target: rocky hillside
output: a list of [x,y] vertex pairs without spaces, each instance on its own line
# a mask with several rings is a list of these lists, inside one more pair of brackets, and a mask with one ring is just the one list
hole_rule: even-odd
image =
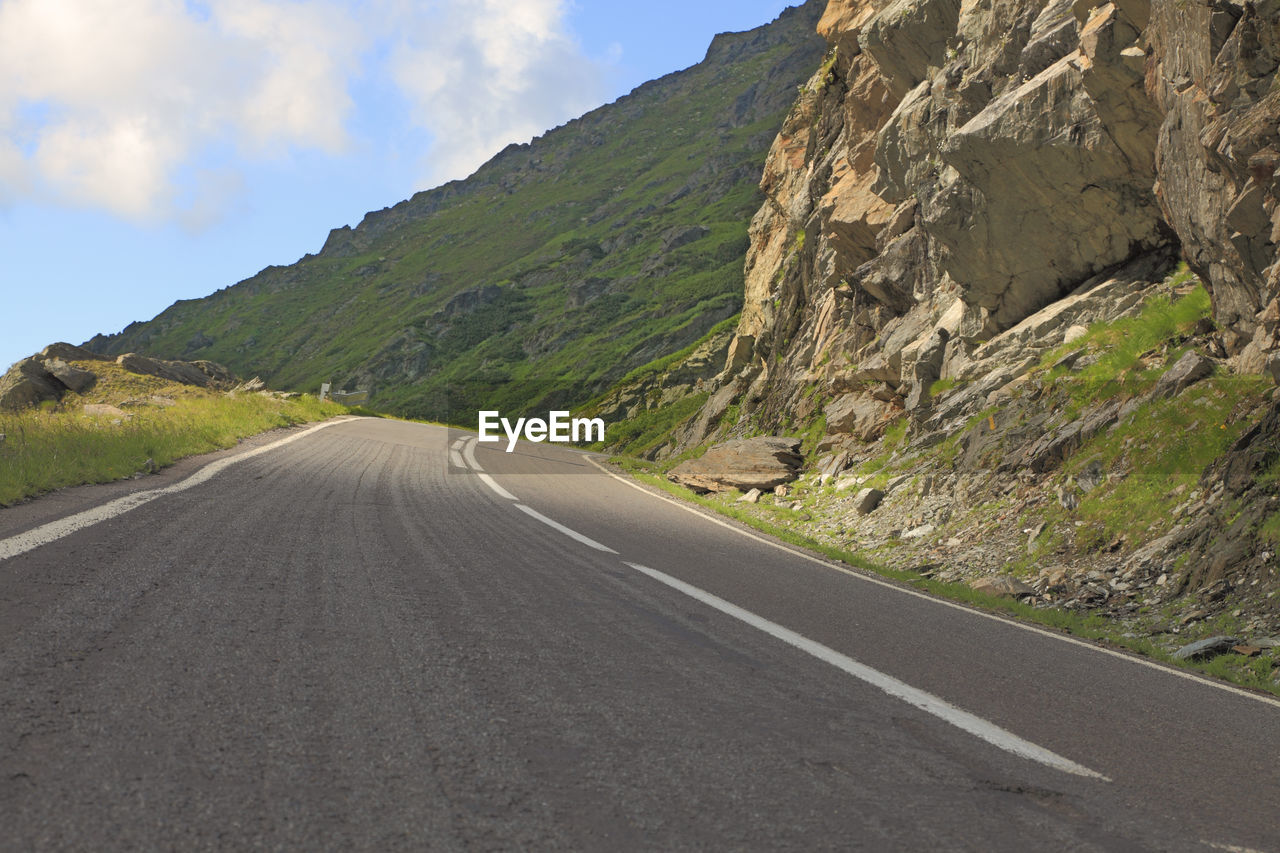
[[741,307],[748,220],[761,201],[758,185],[764,157],[797,90],[821,58],[825,43],[814,32],[824,4],[811,0],[756,31],[717,36],[701,64],[651,83],[526,145],[512,145],[468,178],[423,193],[331,233],[320,252],[287,267],[273,267],[207,298],[177,303],[154,319],[88,343],[100,353],[140,352],[171,359],[218,361],[239,372],[259,374],[273,386],[315,390],[325,380],[337,387],[372,390],[372,406],[402,414],[473,421],[477,407],[524,409],[556,401],[582,401],[645,362],[688,345]]
[[[1113,613],[1147,634],[1280,632],[1273,557],[1280,534],[1280,438],[1271,393],[1280,318],[1280,213],[1275,169],[1280,160],[1280,4],[1097,0],[831,0],[818,26],[830,48],[774,140],[761,186],[767,197],[751,224],[743,309],[719,376],[703,379],[701,410],[647,455],[664,459],[731,437],[789,434],[803,439],[800,480],[761,500],[761,510],[833,544],[954,581],[1004,575],[1029,602]],[[706,465],[685,481],[708,488]]]
[[832,52],[793,109],[770,154],[763,185],[768,201],[753,220],[743,312],[733,356],[765,378],[764,407],[775,413],[794,410],[798,379],[827,378],[831,391],[914,411],[929,407],[929,386],[940,378],[973,379],[987,372],[980,346],[1047,306],[1115,277],[1157,282],[1179,252],[1210,290],[1222,353],[1234,372],[1257,373],[1275,344],[1261,318],[1280,288],[1273,231],[1280,227],[1274,176],[1280,95],[1272,91],[1280,45],[1275,11],[1251,4],[1103,3],[1020,0],[963,5],[949,0],[902,0],[889,4],[833,0],[820,24]]

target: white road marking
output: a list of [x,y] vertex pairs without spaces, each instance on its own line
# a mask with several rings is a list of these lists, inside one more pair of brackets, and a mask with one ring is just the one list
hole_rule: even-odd
[[501,498],[514,501],[518,500],[515,496],[506,490],[501,486],[488,474],[481,472],[477,472],[477,477],[483,482]]
[[460,450],[467,440],[466,437],[462,437],[455,440],[451,445],[451,449],[456,450]]
[[101,522],[118,516],[159,498],[181,492],[202,484],[232,465],[277,449],[328,427],[351,420],[351,418],[339,418],[318,424],[304,431],[250,451],[211,462],[180,482],[161,488],[127,495],[96,507],[48,523],[0,541],[0,560],[9,559]]
[[476,460],[474,452],[476,447],[477,439],[473,437],[467,439],[464,445],[463,454],[467,462],[474,471],[481,472],[484,470]]
[[617,555],[616,551],[547,517],[523,504],[516,504],[516,508],[569,537],[601,552]]
[[651,497],[661,500],[741,535],[852,578],[947,607],[1099,653],[1226,692],[1280,708],[1280,699],[1240,688],[1158,662],[1115,650],[1084,640],[992,613],[969,607],[887,581],[831,562],[764,537],[661,493],[655,492],[610,471],[586,454],[582,454],[584,459],[608,476]]
[[828,647],[678,579],[642,565],[623,561],[629,567],[811,655],[899,699],[1010,753],[1070,774],[1110,782],[1109,778],[1017,736],[982,718],[954,706],[938,697],[893,678]]
[[450,448],[450,458],[453,465],[458,468],[464,468],[466,467],[462,456],[457,449]]

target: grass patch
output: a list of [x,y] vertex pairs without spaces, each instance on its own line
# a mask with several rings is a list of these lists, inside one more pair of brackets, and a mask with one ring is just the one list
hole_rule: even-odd
[[1261,379],[1227,378],[1203,380],[1176,398],[1145,403],[1112,430],[1102,434],[1075,453],[1065,469],[1076,476],[1095,459],[1106,472],[1117,473],[1117,482],[1105,482],[1082,498],[1077,517],[1098,530],[1101,538],[1127,537],[1131,542],[1143,541],[1164,532],[1174,524],[1173,511],[1196,488],[1205,467],[1227,450],[1249,425],[1246,420],[1233,418],[1233,413],[1249,402],[1260,404],[1269,384]]
[[[1097,361],[1070,377],[1069,387],[1072,398],[1078,405],[1094,401],[1121,391],[1137,392],[1154,383],[1162,370],[1144,368],[1143,356],[1156,349],[1170,350],[1195,327],[1200,320],[1212,316],[1210,296],[1202,284],[1175,300],[1162,293],[1147,300],[1138,316],[1095,325],[1081,338],[1050,351],[1041,362],[1041,369],[1047,369],[1069,353],[1082,350],[1100,351]],[[1185,283],[1184,270],[1173,275],[1167,283],[1175,287]],[[1048,378],[1053,381],[1068,374],[1067,368],[1057,368]]]
[[701,392],[680,399],[668,405],[642,412],[633,417],[608,425],[606,433],[606,441],[591,445],[589,449],[601,451],[608,447],[630,456],[642,456],[669,440],[674,429],[699,411],[709,396],[707,392]]
[[81,484],[111,482],[148,469],[148,460],[158,469],[185,457],[232,446],[239,440],[271,429],[322,420],[347,412],[346,407],[306,395],[286,400],[255,394],[231,395],[186,393],[160,404],[129,406],[122,414],[86,415],[80,405],[0,415],[0,432],[6,437],[0,444],[0,506],[6,506],[55,489]]

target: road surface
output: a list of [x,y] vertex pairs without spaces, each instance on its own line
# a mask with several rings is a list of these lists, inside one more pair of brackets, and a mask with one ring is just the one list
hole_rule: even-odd
[[511,455],[457,431],[393,421],[353,419],[260,440],[129,483],[70,490],[0,512],[0,849],[867,850],[1280,850],[1280,703],[926,597],[804,555],[623,480],[574,450],[524,443]]

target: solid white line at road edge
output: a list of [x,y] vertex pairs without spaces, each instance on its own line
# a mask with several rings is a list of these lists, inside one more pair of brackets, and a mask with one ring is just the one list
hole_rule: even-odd
[[259,448],[211,462],[181,481],[166,487],[127,495],[96,507],[48,523],[0,541],[0,561],[17,556],[103,521],[116,517],[161,497],[178,493],[205,482],[232,465],[271,451],[305,437],[324,428],[349,421],[349,416],[323,422],[298,433]]
[[624,561],[629,567],[811,655],[880,690],[1012,754],[1070,774],[1110,782],[1108,777],[1025,740],[975,715],[954,706],[940,698],[893,678],[828,647],[680,580],[645,566]]
[[606,475],[629,487],[746,537],[833,571],[839,572],[855,579],[999,623],[1073,645],[1212,688],[1280,708],[1280,699],[1214,680],[1191,671],[1175,668],[1162,663],[1115,650],[1084,640],[997,614],[976,609],[910,588],[843,566],[790,546],[772,540],[697,508],[681,502],[665,494],[652,490],[610,471],[584,453],[583,458]]

